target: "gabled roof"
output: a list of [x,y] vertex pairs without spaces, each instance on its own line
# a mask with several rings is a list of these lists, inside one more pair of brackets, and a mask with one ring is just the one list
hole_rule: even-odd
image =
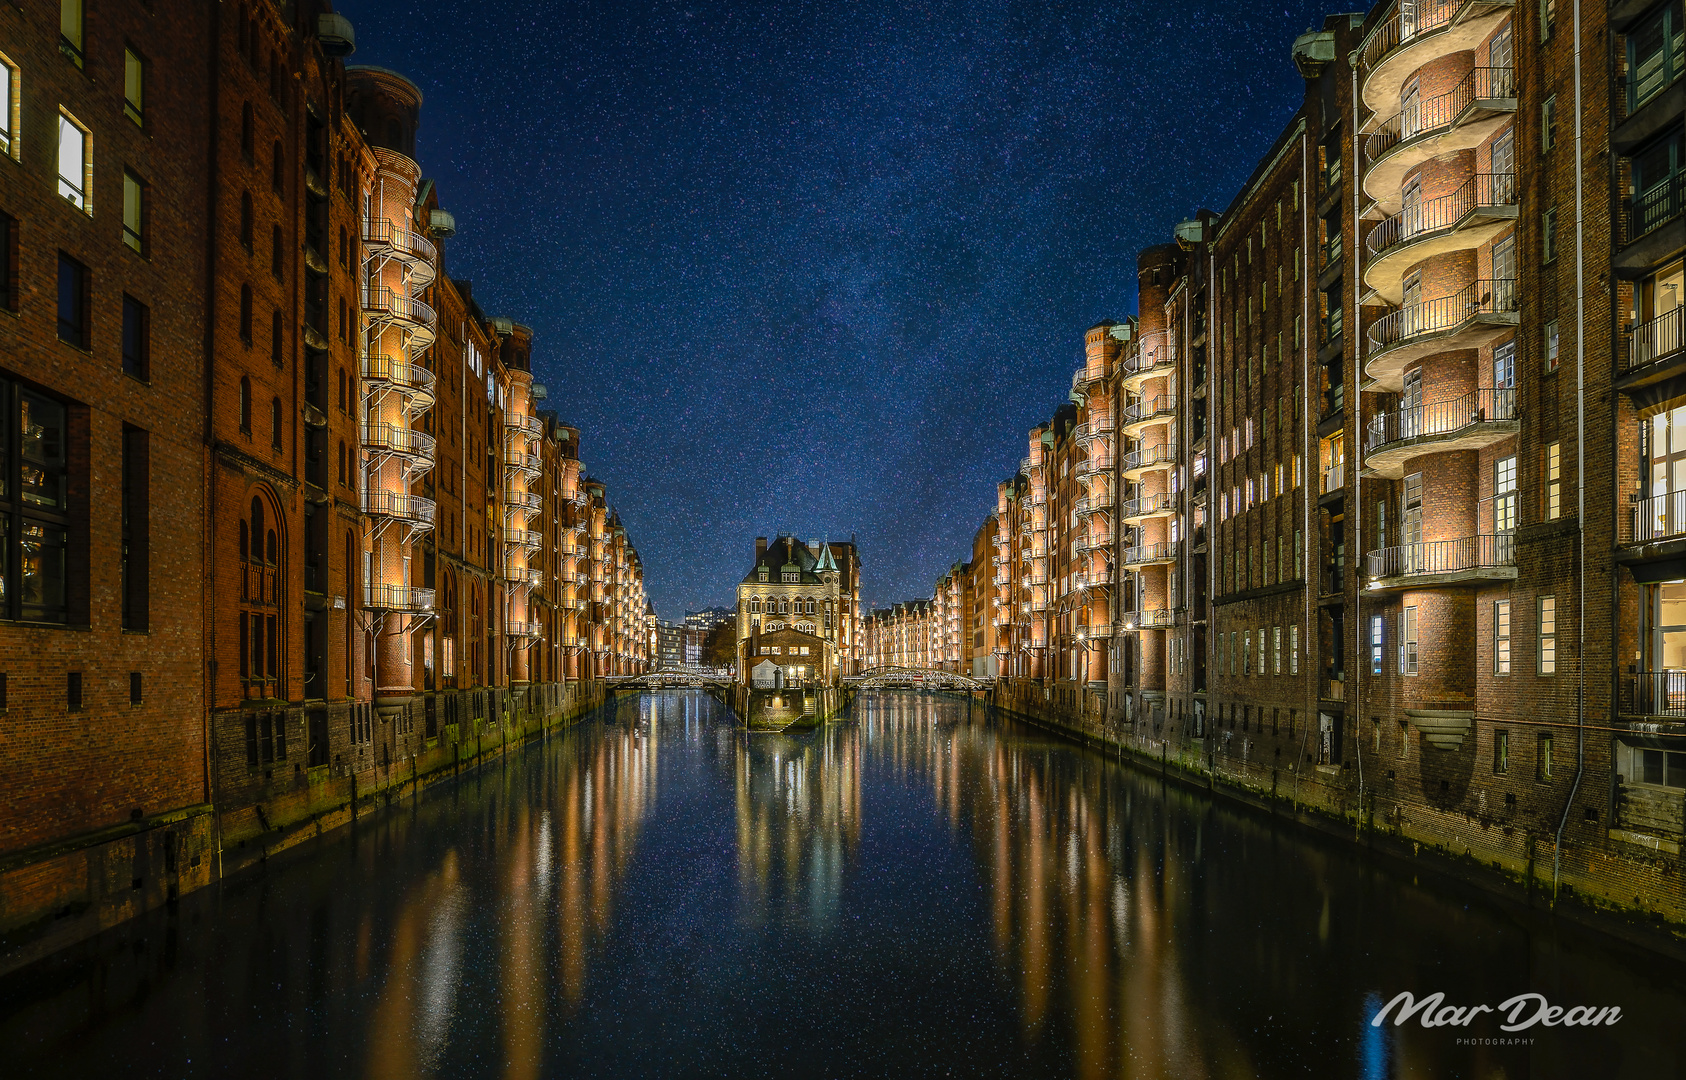
[[[760,571],[765,568],[769,573],[768,584],[781,584],[783,571],[792,570],[798,572],[800,584],[823,584],[819,574],[819,561],[806,545],[794,537],[788,536],[779,538],[771,543],[741,581],[746,584],[758,584]],[[829,548],[821,544],[821,550],[825,559],[830,560]],[[836,570],[834,561],[830,569]]]

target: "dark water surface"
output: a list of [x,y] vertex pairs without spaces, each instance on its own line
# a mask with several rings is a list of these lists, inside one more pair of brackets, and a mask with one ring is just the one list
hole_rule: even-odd
[[[951,699],[909,694],[862,697],[851,719],[805,735],[743,735],[720,706],[698,692],[626,698],[593,721],[253,873],[0,985],[0,1076],[707,1076],[1676,1077],[1686,1068],[1686,982],[1678,965],[1619,952],[1569,927],[1522,923],[1485,901],[1396,874],[1349,850],[1213,802]],[[1620,1005],[1624,1018],[1612,1028],[1533,1028],[1506,1037],[1490,1014],[1465,1027],[1370,1027],[1375,1009],[1401,991],[1488,1006],[1534,991],[1558,1005]],[[1531,1039],[1526,1046],[1467,1045],[1496,1038]]]

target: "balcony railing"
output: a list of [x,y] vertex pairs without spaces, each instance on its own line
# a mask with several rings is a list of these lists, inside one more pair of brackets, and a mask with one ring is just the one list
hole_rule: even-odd
[[513,638],[534,639],[540,637],[540,624],[532,621],[512,621],[506,622],[505,629],[506,636]]
[[1174,456],[1170,447],[1165,445],[1159,445],[1144,451],[1134,451],[1125,455],[1122,461],[1122,467],[1127,470],[1153,468],[1163,465],[1175,465]]
[[524,567],[506,566],[503,573],[504,579],[513,585],[531,587],[536,587],[540,580],[540,569],[531,567]]
[[1644,191],[1623,200],[1620,221],[1621,227],[1617,246],[1624,246],[1638,240],[1680,215],[1686,207],[1686,171],[1678,171]]
[[1129,424],[1147,421],[1160,416],[1173,416],[1177,409],[1177,399],[1176,395],[1162,394],[1150,399],[1140,400],[1126,407],[1123,413],[1124,423]]
[[433,500],[423,497],[377,490],[365,490],[362,497],[362,511],[372,516],[391,518],[414,523],[433,524],[436,514],[436,505]]
[[433,611],[435,604],[435,590],[430,588],[376,583],[366,583],[364,590],[364,608],[371,610],[378,610],[408,612],[422,612]]
[[1121,515],[1126,518],[1147,516],[1174,510],[1177,503],[1176,493],[1157,493],[1152,495],[1124,501],[1121,506]]
[[1322,481],[1321,494],[1327,494],[1344,490],[1345,484],[1345,462],[1341,461],[1327,467],[1322,471]]
[[403,361],[383,354],[361,356],[362,377],[366,382],[385,384],[413,393],[431,393],[436,381],[436,375],[424,366]]
[[1339,263],[1343,257],[1344,251],[1343,234],[1337,230],[1329,239],[1319,245],[1319,273],[1325,271]]
[[1517,95],[1515,72],[1512,67],[1477,67],[1465,76],[1450,92],[1412,104],[1382,122],[1365,140],[1365,150],[1368,160],[1375,162],[1396,146],[1421,135],[1451,127],[1478,100],[1512,99]]
[[1179,624],[1182,613],[1181,609],[1149,609],[1135,612],[1127,612],[1121,615],[1125,629],[1134,629],[1147,630],[1173,627]]
[[1686,670],[1628,672],[1622,679],[1623,694],[1620,709],[1625,713],[1650,716],[1686,717]]
[[1422,35],[1451,24],[1461,10],[1470,5],[1470,0],[1404,0],[1391,18],[1376,28],[1360,47],[1360,64],[1366,70],[1373,69],[1391,50],[1410,42]]
[[1409,305],[1378,319],[1368,330],[1369,352],[1373,354],[1422,335],[1453,330],[1478,315],[1517,311],[1519,296],[1515,279],[1500,279],[1478,279],[1451,295]]
[[511,433],[518,433],[533,437],[540,437],[543,433],[543,421],[535,415],[510,412],[505,414],[504,425],[507,431]]
[[1366,451],[1370,452],[1388,444],[1421,437],[1455,432],[1476,423],[1515,419],[1516,391],[1512,388],[1476,390],[1456,399],[1416,407],[1391,410],[1374,416],[1369,423]]
[[431,329],[438,319],[433,308],[422,300],[404,295],[384,286],[366,286],[362,294],[362,307],[366,311],[385,315],[398,322],[409,324],[415,327]]
[[1380,222],[1369,234],[1366,242],[1370,255],[1375,256],[1423,235],[1454,227],[1482,207],[1515,206],[1518,199],[1518,187],[1514,172],[1476,174],[1451,193],[1406,207],[1397,215]]
[[543,539],[540,532],[534,530],[506,527],[503,530],[503,539],[506,544],[532,549],[536,549],[542,545]]
[[1341,702],[1346,700],[1345,679],[1343,671],[1326,671],[1320,681],[1321,688],[1320,693],[1321,699],[1327,701]]
[[1629,513],[1621,524],[1625,526],[1619,539],[1626,544],[1639,544],[1686,535],[1686,490],[1668,492],[1648,497],[1631,496]]
[[383,219],[364,220],[362,228],[362,238],[365,244],[374,247],[389,249],[402,256],[431,264],[437,259],[437,249],[429,240],[414,231],[397,227]]
[[1646,322],[1633,325],[1627,330],[1627,347],[1624,359],[1624,370],[1634,370],[1679,352],[1686,343],[1683,332],[1686,328],[1686,304],[1678,304],[1673,309]]
[[432,460],[437,442],[432,435],[398,425],[381,423],[362,424],[362,442],[364,446],[417,459]]
[[1126,565],[1140,565],[1177,558],[1179,544],[1175,541],[1124,548],[1120,561]]
[[542,471],[542,462],[538,455],[512,448],[506,447],[503,453],[503,461],[507,468],[524,473],[536,474]]
[[1515,566],[1514,534],[1508,531],[1494,534],[1483,534],[1444,541],[1422,542],[1379,549],[1367,553],[1368,575],[1372,580],[1423,575],[1437,575],[1477,569]]

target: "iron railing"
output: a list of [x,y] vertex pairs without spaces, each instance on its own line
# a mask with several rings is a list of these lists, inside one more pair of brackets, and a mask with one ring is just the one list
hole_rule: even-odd
[[508,544],[535,549],[541,547],[543,540],[542,535],[538,531],[518,528],[506,527],[503,530],[503,540]]
[[1150,399],[1140,400],[1126,407],[1123,414],[1125,424],[1143,422],[1162,416],[1173,416],[1177,408],[1177,396],[1170,394],[1162,394]]
[[1517,311],[1519,300],[1516,280],[1511,278],[1497,279],[1478,279],[1451,295],[1405,306],[1377,320],[1368,329],[1369,352],[1373,354],[1421,335],[1452,330],[1478,315]]
[[393,320],[431,329],[437,321],[437,315],[433,308],[422,300],[404,295],[384,286],[366,286],[362,293],[362,306],[364,310],[388,315]]
[[1626,526],[1620,539],[1627,544],[1645,543],[1686,534],[1686,489],[1646,497],[1630,496],[1630,511],[1621,524]]
[[1413,543],[1380,549],[1367,553],[1368,575],[1372,580],[1378,579],[1451,573],[1476,569],[1515,566],[1514,533],[1507,531],[1493,534],[1482,534],[1449,540]]
[[1517,88],[1514,67],[1479,67],[1474,69],[1447,93],[1413,103],[1384,120],[1365,140],[1365,152],[1369,161],[1375,162],[1396,146],[1419,136],[1451,127],[1478,100],[1516,98]]
[[364,590],[364,608],[372,610],[405,611],[433,611],[435,603],[435,590],[430,588],[378,583],[366,583]]
[[1628,672],[1623,679],[1621,711],[1631,714],[1653,716],[1686,717],[1686,670]]
[[1514,388],[1479,389],[1452,400],[1407,408],[1398,408],[1374,415],[1368,426],[1367,453],[1389,444],[1425,436],[1454,432],[1476,423],[1510,420],[1515,419],[1516,393]]
[[1514,206],[1518,200],[1518,187],[1514,172],[1476,174],[1451,193],[1406,207],[1398,214],[1379,223],[1369,234],[1366,242],[1370,254],[1374,256],[1424,235],[1456,226],[1481,207]]
[[1142,451],[1134,451],[1124,455],[1121,466],[1125,469],[1152,468],[1161,465],[1175,465],[1175,458],[1170,446],[1161,445]]
[[1124,500],[1121,506],[1121,513],[1123,517],[1144,516],[1175,510],[1178,496],[1174,493],[1157,493],[1135,499]]
[[367,423],[362,426],[362,445],[408,456],[432,460],[437,442],[433,436],[427,433],[387,423]]
[[[1402,0],[1392,17],[1374,29],[1360,47],[1360,64],[1366,71],[1374,68],[1388,53],[1426,33],[1438,30],[1452,24],[1461,10],[1471,5],[1471,0]],[[1484,6],[1510,6],[1507,4],[1493,3]]]
[[1673,309],[1645,322],[1633,325],[1627,329],[1627,347],[1624,359],[1624,370],[1630,370],[1647,365],[1663,358],[1679,352],[1686,343],[1686,304],[1678,304]]
[[433,243],[414,231],[397,227],[385,219],[364,220],[362,227],[362,239],[367,245],[390,248],[401,255],[431,263],[437,259],[437,249]]
[[1164,542],[1154,544],[1134,546],[1124,549],[1120,561],[1127,565],[1138,565],[1177,558],[1179,542]]
[[362,378],[366,381],[387,384],[413,392],[430,392],[436,383],[436,375],[424,366],[403,361],[384,354],[366,354],[361,357]]
[[387,517],[411,522],[433,524],[436,514],[436,505],[434,501],[424,497],[377,490],[365,490],[362,497],[363,512],[372,516]]
[[1623,200],[1620,221],[1621,227],[1617,245],[1624,246],[1638,240],[1680,215],[1686,207],[1686,171],[1680,171],[1643,191]]
[[1322,486],[1321,493],[1326,494],[1345,489],[1345,462],[1341,461],[1327,467],[1322,471]]

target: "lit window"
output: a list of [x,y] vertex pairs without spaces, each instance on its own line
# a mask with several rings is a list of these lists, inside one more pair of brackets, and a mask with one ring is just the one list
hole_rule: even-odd
[[145,196],[145,184],[133,173],[125,169],[123,180],[123,239],[125,244],[137,252],[144,252]]
[[1373,615],[1370,621],[1370,645],[1371,675],[1381,675],[1383,671],[1384,621],[1383,616]]
[[91,135],[67,113],[60,113],[58,128],[58,193],[78,208],[91,214],[92,210],[88,192],[91,169]]
[[1537,633],[1538,647],[1537,670],[1540,675],[1555,675],[1556,665],[1556,641],[1555,596],[1544,596],[1537,599],[1537,607],[1538,629]]
[[1506,600],[1494,602],[1494,673],[1500,675],[1509,675],[1511,668],[1511,654],[1510,649],[1511,627],[1510,601]]
[[1400,659],[1399,668],[1402,675],[1414,676],[1418,674],[1418,641],[1417,608],[1413,606],[1406,606],[1403,610],[1401,624]]
[[1493,773],[1502,775],[1508,771],[1509,749],[1509,733],[1505,731],[1497,731],[1494,735]]
[[124,107],[125,114],[134,124],[144,126],[144,108],[145,62],[131,49],[125,48],[124,87],[125,98]]
[[19,155],[18,138],[19,122],[20,80],[19,69],[4,54],[0,54],[0,153],[17,159]]
[[1561,443],[1553,442],[1546,447],[1546,495],[1545,516],[1547,520],[1555,520],[1561,516]]
[[79,67],[83,66],[84,32],[85,19],[83,0],[61,0],[61,51]]

